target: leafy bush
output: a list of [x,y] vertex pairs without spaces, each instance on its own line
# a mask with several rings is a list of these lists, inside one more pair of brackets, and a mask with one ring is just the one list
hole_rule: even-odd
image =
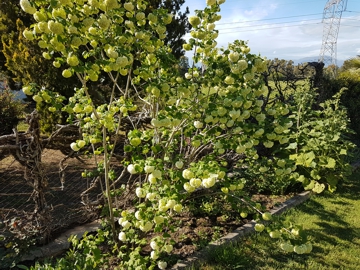
[[44,232],[39,229],[37,221],[30,216],[25,214],[19,214],[19,216],[13,218],[0,221],[0,269],[7,269],[12,268],[20,261],[22,256],[28,252],[36,244],[44,242]]
[[[122,269],[166,269],[168,254],[172,253],[174,242],[170,233],[176,229],[175,216],[186,210],[188,204],[198,191],[235,199],[256,211],[257,231],[264,230],[263,222],[271,219],[271,213],[262,213],[258,206],[246,201],[248,194],[243,190],[245,185],[257,180],[251,175],[270,183],[270,188],[284,190],[290,183],[300,182],[307,188],[320,193],[327,187],[332,191],[336,187],[332,177],[343,177],[347,171],[347,165],[341,161],[351,146],[341,134],[347,133],[344,113],[333,115],[335,110],[339,110],[338,97],[324,104],[321,111],[311,111],[312,95],[304,90],[295,97],[296,102],[288,104],[275,96],[271,102],[267,102],[267,89],[260,77],[267,67],[267,61],[258,55],[252,54],[246,42],[237,40],[225,48],[217,48],[215,24],[221,17],[218,13],[224,0],[208,0],[206,9],[198,11],[188,19],[193,28],[189,42],[183,46],[185,50],[194,50],[193,62],[203,64],[203,71],[193,66],[183,76],[178,75],[176,65],[172,65],[170,51],[164,44],[166,26],[173,18],[164,10],[159,9],[145,17],[146,4],[140,0],[121,4],[116,0],[84,7],[79,3],[66,2],[57,6],[44,1],[25,1],[24,10],[39,17],[39,22],[32,26],[37,30],[46,25],[50,29],[40,35],[37,31],[25,30],[23,35],[31,40],[37,40],[44,50],[44,58],[53,59],[56,67],[65,67],[62,73],[65,78],[76,76],[82,85],[66,103],[56,93],[29,87],[23,91],[40,104],[45,102],[49,107],[49,111],[55,114],[65,111],[70,115],[72,121],[79,125],[82,137],[68,145],[75,152],[89,145],[97,161],[99,177],[103,182],[111,229],[107,236],[112,242],[113,251],[119,260],[118,267]],[[103,73],[108,74],[113,83],[111,95],[101,104],[96,104],[88,86],[91,81],[98,81]],[[117,175],[109,165],[121,135],[124,142],[121,162],[123,171]],[[296,253],[310,252],[309,245],[303,246],[303,239],[294,249]],[[118,206],[116,194],[122,194],[120,199],[129,198],[129,207]],[[230,178],[229,173],[234,165],[239,168],[240,174]],[[203,204],[207,212],[217,209],[215,204]],[[117,189],[115,183],[125,183],[121,190]],[[79,53],[80,43],[87,51]],[[288,231],[278,232],[279,238]],[[151,251],[143,252],[150,245]]]
[[[278,130],[274,129],[275,133],[283,127],[285,136],[275,143],[270,153],[258,148],[259,160],[254,163],[246,170],[248,181],[248,186],[254,192],[265,192],[271,194],[284,193],[290,188],[303,186],[307,189],[313,189],[318,180],[317,187],[325,188],[325,184],[333,191],[336,187],[337,182],[349,175],[351,170],[346,158],[350,149],[355,146],[347,139],[353,131],[348,128],[349,120],[345,108],[340,103],[341,97],[348,92],[344,89],[333,97],[320,104],[315,104],[317,94],[306,85],[299,86],[292,101],[287,101],[289,108],[289,112],[284,119],[274,119]],[[270,118],[266,125],[265,131],[275,122]],[[269,139],[275,134],[267,134]],[[269,106],[267,110],[271,110],[273,106]]]
[[36,262],[35,265],[28,267],[24,265],[17,265],[17,267],[21,269],[32,270],[45,270],[68,269],[81,269],[86,270],[99,269],[103,269],[102,267],[106,263],[108,258],[103,254],[99,247],[106,241],[106,236],[102,230],[99,230],[96,235],[85,233],[81,239],[79,239],[75,236],[71,236],[68,240],[71,243],[71,247],[62,258],[55,259],[51,260],[47,259],[43,262]]
[[3,135],[12,133],[12,129],[16,126],[24,113],[25,105],[21,100],[17,100],[15,96],[11,90],[6,87],[2,91],[0,88],[0,135]]
[[358,112],[360,105],[360,73],[358,67],[358,63],[359,57],[345,61],[343,66],[338,72],[337,78],[324,74],[321,85],[316,91],[320,93],[319,97],[319,101],[323,102],[342,90],[342,88],[348,89],[341,96],[341,101],[342,105],[346,108],[350,121],[349,126],[355,133],[351,137],[354,142],[358,144],[360,143],[360,116]]
[[358,79],[357,81],[353,80],[339,78],[339,83],[334,82],[335,84],[340,85],[347,88],[347,91],[345,91],[341,98],[342,104],[346,107],[350,121],[349,126],[357,133],[353,136],[355,142],[358,144],[360,143],[360,117],[359,113],[360,103],[360,82]]

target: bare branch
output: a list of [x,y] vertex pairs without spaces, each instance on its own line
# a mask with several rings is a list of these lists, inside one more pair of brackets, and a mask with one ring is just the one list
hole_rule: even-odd
[[19,150],[20,148],[20,146],[16,145],[0,145],[0,150]]

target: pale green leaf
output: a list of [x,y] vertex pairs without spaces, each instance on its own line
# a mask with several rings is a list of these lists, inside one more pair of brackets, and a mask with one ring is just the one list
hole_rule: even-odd
[[296,180],[300,182],[304,182],[306,179],[304,175],[300,175]]
[[322,135],[322,133],[321,132],[317,132],[313,130],[312,129],[308,135],[312,136],[313,137],[318,137]]
[[321,178],[320,174],[319,176],[319,171],[317,170],[312,170],[310,173],[310,175],[313,179],[320,180]]
[[337,187],[335,186],[333,186],[329,185],[328,188],[328,190],[332,193],[336,191]]
[[328,163],[327,164],[325,167],[330,168],[335,168],[336,164],[336,163],[335,159],[334,159],[330,157],[328,157],[327,160]]
[[341,149],[340,151],[340,155],[347,155],[347,150],[345,149]]
[[311,181],[308,185],[303,188],[306,190],[310,190],[314,188],[315,186],[315,182],[316,181],[312,180]]
[[325,190],[325,185],[323,184],[319,184],[321,183],[316,182],[313,189],[311,190],[316,193],[320,193],[323,192],[324,188]]
[[340,137],[338,134],[335,134],[332,140],[333,141],[338,141]]
[[307,153],[299,154],[296,160],[296,165],[301,165],[307,167],[315,167],[316,165],[317,164],[312,161],[315,159],[315,155],[313,151]]
[[288,147],[285,148],[287,149],[296,149],[297,147],[297,143],[295,142],[294,143],[290,143],[288,146]]

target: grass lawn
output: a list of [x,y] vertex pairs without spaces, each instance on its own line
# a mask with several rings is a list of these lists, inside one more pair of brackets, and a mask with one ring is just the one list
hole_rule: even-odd
[[359,170],[334,193],[324,192],[323,194],[315,195],[309,200],[294,209],[289,210],[286,215],[291,216],[291,220],[298,224],[302,224],[312,238],[313,250],[310,254],[299,255],[294,253],[287,254],[278,247],[279,243],[270,238],[267,233],[259,233],[243,239],[243,242],[218,250],[212,252],[207,259],[207,262],[196,267],[192,267],[193,270],[198,269],[204,270],[245,269],[312,269],[316,270],[341,269],[360,269],[360,172]]

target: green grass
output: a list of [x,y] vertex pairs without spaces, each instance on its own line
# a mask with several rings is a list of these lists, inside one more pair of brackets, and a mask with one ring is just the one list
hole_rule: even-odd
[[191,269],[207,270],[244,269],[312,269],[316,270],[341,269],[360,269],[360,172],[357,172],[337,191],[333,194],[328,192],[318,195],[314,195],[311,199],[294,209],[289,210],[285,215],[293,217],[291,219],[298,224],[302,224],[310,236],[313,244],[313,250],[310,254],[300,255],[294,253],[288,254],[284,252],[278,247],[279,243],[275,242],[265,233],[259,233],[243,239],[243,242],[224,248],[212,251],[207,258],[207,262]]

